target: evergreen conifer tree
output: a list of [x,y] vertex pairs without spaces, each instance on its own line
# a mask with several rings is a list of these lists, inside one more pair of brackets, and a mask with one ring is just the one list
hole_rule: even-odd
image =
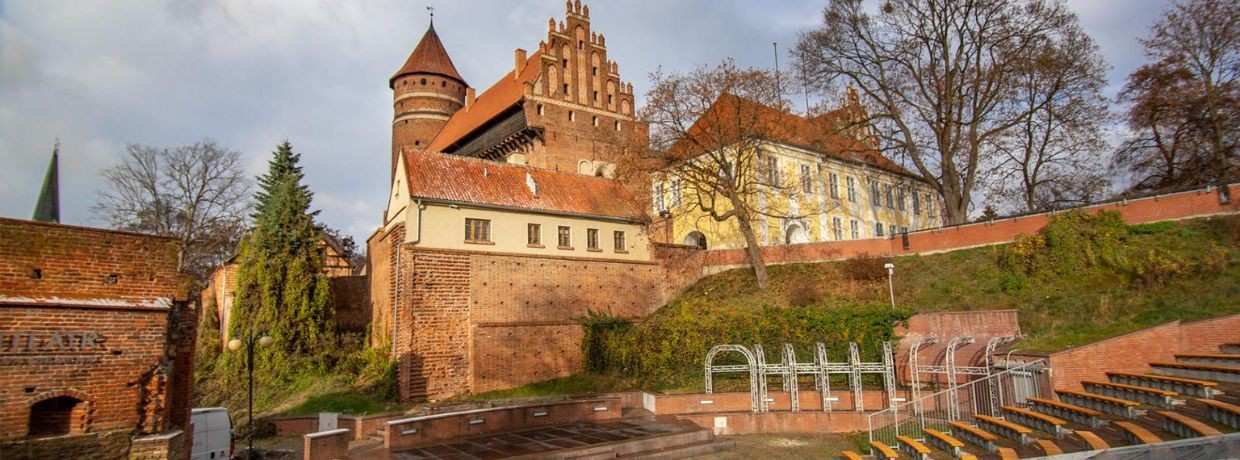
[[254,227],[242,242],[239,252],[239,268],[230,331],[230,337],[242,338],[254,333],[265,333],[275,339],[273,347],[262,352],[269,364],[279,367],[284,357],[293,358],[330,351],[335,329],[329,280],[322,270],[322,235],[314,223],[315,212],[310,211],[312,193],[301,181],[303,176],[298,156],[287,141],[276,147],[267,174],[259,178]]

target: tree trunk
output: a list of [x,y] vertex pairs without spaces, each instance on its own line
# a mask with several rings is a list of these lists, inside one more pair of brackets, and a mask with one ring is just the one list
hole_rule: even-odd
[[739,212],[736,214],[739,228],[746,241],[746,254],[754,273],[757,285],[760,290],[765,290],[767,285],[767,273],[760,247],[750,221],[748,213]]

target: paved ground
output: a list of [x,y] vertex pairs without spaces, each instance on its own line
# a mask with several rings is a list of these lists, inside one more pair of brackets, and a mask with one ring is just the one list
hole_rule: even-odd
[[720,437],[717,439],[734,442],[735,446],[732,450],[696,457],[701,460],[723,460],[764,458],[773,459],[815,459],[836,458],[842,450],[857,450],[852,441],[842,435],[822,434],[801,434],[790,433],[782,434],[740,435]]
[[429,446],[393,453],[391,459],[396,460],[437,460],[441,459],[472,460],[504,458],[512,456],[543,453],[557,450],[584,447],[604,443],[638,439],[655,435],[685,430],[685,425],[655,422],[612,421],[608,422],[585,422],[569,425],[531,429],[472,438],[465,440]]

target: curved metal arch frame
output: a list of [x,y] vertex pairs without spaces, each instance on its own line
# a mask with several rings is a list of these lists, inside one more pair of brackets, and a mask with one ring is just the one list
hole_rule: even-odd
[[[748,372],[750,376],[751,410],[758,413],[760,407],[758,393],[758,366],[759,362],[751,351],[740,345],[727,344],[729,345],[716,345],[708,351],[705,361],[705,393],[713,394],[713,373],[731,373]],[[717,355],[723,352],[736,352],[742,354],[747,361],[748,365],[729,365],[715,366],[713,362]],[[763,400],[765,397],[763,392]]]

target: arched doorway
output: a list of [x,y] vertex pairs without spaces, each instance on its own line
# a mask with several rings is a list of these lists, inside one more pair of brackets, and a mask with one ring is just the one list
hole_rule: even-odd
[[795,244],[808,243],[809,239],[808,234],[803,226],[798,223],[793,223],[787,226],[785,237],[785,244]]
[[686,235],[682,243],[687,246],[693,246],[702,249],[707,249],[707,241],[705,235],[698,231],[694,231]]
[[79,399],[69,396],[58,396],[35,402],[31,407],[29,416],[28,433],[29,437],[37,437],[58,436],[80,431],[76,426],[78,421],[82,419],[86,408],[86,403]]

